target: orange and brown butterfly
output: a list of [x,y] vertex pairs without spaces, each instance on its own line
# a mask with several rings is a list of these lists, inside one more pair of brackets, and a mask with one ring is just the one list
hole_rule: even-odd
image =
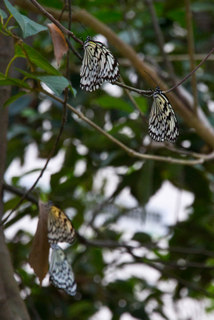
[[66,242],[71,244],[74,241],[75,237],[75,230],[70,220],[64,212],[55,206],[51,205],[50,208],[48,215],[48,241],[51,243],[55,244],[59,242]]

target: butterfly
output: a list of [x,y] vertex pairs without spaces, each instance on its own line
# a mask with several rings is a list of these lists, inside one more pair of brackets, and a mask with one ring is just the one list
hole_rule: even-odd
[[167,97],[162,92],[158,86],[154,91],[152,95],[154,100],[152,106],[149,119],[149,133],[152,139],[159,142],[167,141],[171,142],[175,142],[175,141],[179,134],[178,126],[176,117],[171,105]]
[[52,246],[52,251],[50,265],[49,270],[50,278],[50,282],[56,287],[60,289],[62,289],[68,294],[73,296],[76,294],[76,290],[77,286],[75,281],[74,279],[74,275],[71,266],[68,261],[66,256],[62,249],[57,245],[52,243],[51,248]]
[[63,242],[71,243],[74,241],[75,237],[75,230],[73,227],[71,222],[64,212],[55,206],[50,206],[50,208],[48,214],[48,239],[50,243],[54,243]]
[[104,81],[109,81],[107,82],[114,83],[118,79],[119,75],[119,65],[116,59],[112,54],[108,48],[102,43],[98,41],[91,40],[88,36],[83,45],[84,51],[84,55],[80,72],[80,85],[81,89],[85,89],[87,91],[93,91],[97,89],[101,86]]

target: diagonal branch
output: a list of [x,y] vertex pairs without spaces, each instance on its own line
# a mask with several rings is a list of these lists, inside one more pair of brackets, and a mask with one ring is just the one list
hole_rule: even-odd
[[[195,69],[194,50],[194,39],[192,21],[192,14],[190,6],[190,0],[185,0],[186,14],[187,35],[188,48],[189,54],[191,71]],[[194,111],[196,115],[197,113],[198,98],[197,93],[197,86],[196,73],[194,72],[191,79],[192,89],[194,101]]]
[[82,45],[82,41],[74,35],[75,34],[66,28],[56,19],[46,10],[35,0],[30,0],[34,6],[36,6],[39,10],[41,12],[48,18],[63,32],[67,35],[72,37],[75,41]]
[[171,79],[174,85],[176,82],[176,77],[174,73],[173,67],[171,61],[169,60],[167,55],[164,49],[165,40],[161,29],[158,23],[158,21],[157,17],[153,3],[153,0],[145,0],[147,4],[151,17],[153,26],[156,34],[156,37],[160,50],[162,56],[165,64],[167,68]]

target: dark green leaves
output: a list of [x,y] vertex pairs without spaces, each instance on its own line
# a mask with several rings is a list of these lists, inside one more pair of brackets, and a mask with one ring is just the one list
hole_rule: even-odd
[[15,55],[18,57],[24,57],[37,67],[41,69],[47,73],[53,75],[60,75],[60,72],[52,66],[48,60],[36,50],[25,43],[21,42],[22,43],[18,43],[15,48]]
[[93,103],[94,103],[105,109],[115,109],[127,112],[129,113],[133,111],[133,109],[131,105],[120,98],[116,98],[111,96],[105,96],[107,95],[100,97],[94,100]]
[[14,18],[17,22],[22,30],[23,34],[23,37],[26,38],[26,37],[34,35],[42,31],[47,30],[47,27],[41,25],[37,23],[25,16],[19,13],[19,11],[13,6],[11,4],[8,0],[4,0],[6,6],[8,10],[13,16]]
[[65,88],[69,86],[69,84],[68,80],[64,77],[60,76],[38,76],[37,79],[38,79],[42,82],[46,84],[56,95],[60,95],[63,91]]
[[6,19],[7,17],[7,15],[4,10],[0,9],[0,16],[2,19]]

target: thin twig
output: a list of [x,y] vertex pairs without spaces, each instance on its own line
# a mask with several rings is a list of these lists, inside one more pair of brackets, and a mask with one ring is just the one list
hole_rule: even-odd
[[67,0],[68,2],[68,7],[69,17],[68,21],[69,19],[68,25],[68,29],[71,30],[72,16],[71,4],[71,0]]
[[214,159],[214,151],[208,154],[204,154],[190,151],[185,149],[186,148],[179,147],[179,148],[166,142],[160,143],[158,143],[154,141],[150,144],[151,145],[145,146],[147,150],[154,149],[166,149],[172,151],[172,152],[184,155],[195,158],[199,159],[203,159],[206,161],[208,161]]
[[156,249],[162,251],[170,252],[175,254],[178,253],[176,254],[198,255],[202,255],[210,257],[214,257],[214,252],[206,249],[200,248],[201,249],[190,247],[173,247],[175,246],[163,247],[159,246],[156,244],[152,243],[144,245],[149,249]]
[[145,264],[153,268],[169,278],[173,278],[177,280],[179,283],[188,288],[192,290],[197,291],[201,293],[206,296],[214,298],[214,294],[209,292],[206,290],[202,288],[193,282],[191,282],[183,278],[182,278],[175,273],[170,271],[170,270],[159,266],[156,264],[150,261],[144,259],[144,261],[141,261],[141,259],[137,256],[128,248],[127,250],[132,256],[136,261],[140,261]]
[[[159,259],[149,259],[145,257],[139,257],[138,263],[144,264],[145,262],[149,262],[157,264],[165,265],[168,267],[175,269],[183,270],[189,268],[200,269],[213,270],[213,266],[209,265],[204,264],[206,263],[201,263],[192,261],[192,262],[187,261],[186,260],[184,264],[179,264],[178,262],[174,261],[167,261]],[[127,262],[123,262],[119,264],[117,264],[117,267],[122,267],[128,265],[136,264],[136,261],[129,261]],[[140,260],[141,258],[141,262]]]
[[75,41],[82,45],[83,44],[82,40],[75,36],[73,32],[72,32],[66,28],[57,20],[46,10],[35,0],[30,0],[34,6],[38,8],[40,12],[41,12],[53,22],[60,30],[66,34],[71,36]]
[[[138,110],[140,114],[144,121],[147,121],[147,119],[138,105],[131,94],[127,88],[124,88],[126,94],[129,98],[134,106],[136,110]],[[125,84],[121,76],[120,75],[120,80],[123,85],[125,85]]]
[[[23,196],[25,192],[24,190],[20,190],[19,188],[6,184],[8,183],[3,183],[3,190],[4,190],[17,195],[19,196]],[[37,205],[38,205],[38,201],[36,197],[35,197],[31,194],[27,194],[25,198],[29,201]]]
[[125,243],[120,243],[115,241],[107,240],[92,240],[88,239],[81,235],[77,232],[76,232],[78,240],[81,241],[79,242],[88,246],[104,248],[112,248],[110,249],[119,248],[134,249],[136,248],[132,246]]
[[[120,40],[112,30],[84,10],[78,10],[73,13],[73,20],[83,22],[94,29],[94,30],[103,34],[123,55],[129,58],[133,65],[138,71],[146,80],[149,83],[151,83],[151,78],[156,78],[162,90],[165,90],[166,86],[163,82],[151,68],[139,58],[135,51],[131,47]],[[180,112],[185,120],[189,126],[195,128],[198,133],[209,145],[213,146],[213,130],[204,116],[200,109],[200,115],[198,118],[192,117],[192,113],[188,108],[189,104],[186,100],[185,102],[174,94],[171,97],[171,101],[175,109]],[[185,81],[192,73],[196,71],[203,62],[210,56],[214,49],[207,55],[207,56],[193,71],[177,84],[168,91],[162,91],[166,93],[171,91]],[[39,11],[40,11],[47,16],[47,11],[39,5]],[[50,15],[49,18],[60,27],[60,23]],[[67,35],[69,31],[63,26],[61,26],[61,30],[65,31]],[[143,93],[141,90],[141,92],[134,90],[142,95]],[[30,0],[34,3],[37,3],[36,0]],[[147,75],[149,72],[151,75],[149,78]],[[51,12],[55,15],[56,10]],[[38,10],[38,4],[37,7]]]
[[150,96],[153,94],[154,90],[144,90],[129,86],[121,82],[117,81],[115,81],[115,82],[111,84],[115,85],[114,84],[119,86],[125,89],[127,89],[131,91],[136,92],[136,93]]
[[77,57],[80,61],[82,61],[82,57],[79,53],[72,45],[69,39],[67,37],[66,41],[68,45],[71,50]]
[[[20,200],[17,204],[11,211],[6,218],[2,220],[2,224],[5,224],[8,219],[15,210],[20,206],[23,201],[35,187],[45,171],[47,167],[49,162],[53,155],[59,142],[59,140],[63,131],[65,122],[66,122],[66,113],[67,109],[66,106],[68,98],[68,88],[66,88],[64,92],[64,101],[62,102],[63,104],[63,110],[61,124],[59,132],[55,141],[55,143],[52,149],[44,166],[40,173],[40,174],[30,189],[25,192]],[[66,75],[68,79],[69,77],[69,51],[67,52],[66,67]]]
[[153,1],[151,0],[146,0],[147,6],[148,4],[148,9],[149,9],[152,21],[152,22],[156,36],[156,37],[160,50],[162,56],[165,64],[168,70],[169,76],[172,81],[173,84],[177,83],[176,82],[176,78],[174,72],[173,67],[164,49],[164,46],[165,42],[163,34],[158,22],[157,16],[154,8]]
[[[160,161],[177,164],[190,165],[200,164],[204,162],[204,159],[191,160],[187,159],[187,160],[168,157],[164,157],[155,155],[143,154],[136,151],[128,147],[117,139],[105,131],[91,120],[88,118],[81,112],[77,110],[69,104],[67,102],[67,108],[68,108],[74,113],[82,120],[87,123],[92,127],[110,140],[121,148],[126,152],[130,155],[128,156],[139,158],[143,160],[147,160],[145,159]],[[40,91],[49,96],[53,99],[63,103],[63,100],[60,98],[43,89],[39,89]]]
[[[66,107],[64,107],[63,110],[62,118],[61,122],[61,126],[58,134],[52,149],[48,156],[48,157],[44,166],[40,172],[39,176],[37,178],[33,184],[23,195],[19,201],[15,206],[10,212],[7,216],[7,217],[2,220],[0,224],[1,225],[5,224],[6,222],[15,210],[17,210],[19,206],[23,203],[24,200],[27,196],[35,187],[43,175],[55,151],[60,139],[61,135],[63,131],[64,126],[66,119]],[[63,102],[63,99],[62,102],[63,103],[66,105],[66,101]],[[64,97],[67,99],[67,96]]]
[[199,68],[209,57],[214,51],[214,46],[209,52],[201,61],[192,71],[188,74],[179,82],[175,85],[169,89],[165,91],[162,92],[164,93],[168,93],[172,91],[183,83],[190,77],[192,76],[192,74],[196,72]]
[[[187,54],[170,54],[169,56],[168,54],[168,59],[173,62],[174,61],[189,61],[189,55]],[[199,61],[203,59],[204,59],[205,55],[204,53],[194,53],[194,59],[195,61]],[[122,60],[120,64],[127,66],[129,66],[130,65],[127,59],[123,59],[119,59],[119,62]],[[153,59],[157,62],[161,62],[162,61],[162,57],[160,56],[156,56],[151,59]],[[213,55],[208,58],[208,60],[213,61],[214,59]]]
[[118,242],[110,240],[101,240],[97,239],[93,240],[88,239],[81,235],[77,232],[77,238],[78,236],[80,242],[87,245],[95,247],[110,248],[115,248],[136,249],[140,249],[145,248],[149,250],[155,250],[164,251],[181,254],[192,255],[203,255],[209,257],[214,257],[214,252],[205,249],[201,249],[186,247],[173,247],[171,246],[163,248],[164,247],[159,246],[155,243],[140,243],[137,245],[131,245],[125,242]]
[[[74,48],[70,41],[71,34],[70,36],[69,34],[66,40],[68,45],[71,50],[78,58],[78,60],[79,58],[81,62],[82,60],[82,58],[78,51]],[[71,4],[71,0],[68,0],[68,13],[69,11],[68,18],[68,28],[70,32],[71,29],[72,15]]]
[[[194,70],[195,68],[194,51],[194,39],[192,23],[192,14],[190,6],[190,0],[185,0],[186,14],[187,35],[188,49],[190,61],[190,66],[191,70]],[[197,86],[196,73],[194,72],[191,79],[192,89],[194,104],[194,111],[197,116],[198,97],[197,92]]]
[[[68,36],[69,33],[73,39],[82,45],[83,45],[83,41],[78,38],[70,31],[58,22],[52,15],[48,13],[48,11],[43,8],[36,0],[30,0],[35,7],[46,16],[61,29],[61,31],[65,32]],[[210,56],[214,50],[214,48],[212,48],[210,52],[206,55],[195,69],[193,70],[179,82],[176,85],[169,89],[165,91],[162,92],[164,93],[168,93],[172,91],[184,82],[201,66]],[[147,92],[146,90],[142,90],[134,88],[128,86],[124,87],[121,83],[114,82],[118,85],[120,86],[136,92],[140,94],[145,94],[150,93],[150,95],[153,91],[152,90]],[[82,10],[81,11],[82,15],[84,12],[84,17],[85,19],[86,12]],[[21,2],[17,0],[18,5],[22,5],[22,3]],[[118,38],[114,41],[118,42]],[[54,10],[54,12],[59,12],[56,10]],[[76,17],[78,15],[77,11],[76,13]],[[129,49],[130,52],[130,48],[129,47],[127,50]],[[158,82],[161,81],[160,78]]]

